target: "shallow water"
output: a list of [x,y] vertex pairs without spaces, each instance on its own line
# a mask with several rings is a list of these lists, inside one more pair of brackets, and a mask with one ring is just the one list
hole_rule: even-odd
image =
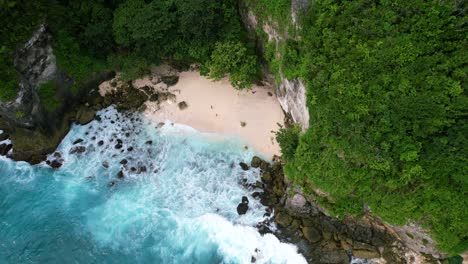
[[[166,124],[160,128],[133,114],[121,114],[111,107],[100,112],[101,121],[96,120],[85,126],[74,126],[58,148],[65,161],[60,169],[54,170],[43,164],[32,166],[23,162],[16,162],[0,157],[0,263],[239,263],[250,263],[253,256],[257,263],[306,263],[295,246],[279,242],[275,236],[269,234],[262,236],[254,229],[257,223],[264,220],[265,207],[251,196],[252,190],[248,190],[239,183],[243,181],[254,183],[259,177],[259,171],[255,169],[244,171],[237,165],[241,161],[248,162],[255,153],[245,150],[241,142],[233,138],[226,138],[199,133],[185,126]],[[236,208],[243,195],[249,197],[250,209],[246,215],[238,216]],[[86,146],[86,151],[81,154],[68,154],[70,149],[76,146]],[[123,180],[116,177],[120,169],[124,174]],[[86,141],[73,145],[73,141],[80,138]],[[118,138],[122,141],[122,148],[116,148]],[[122,159],[128,160],[126,165],[119,164]],[[101,140],[105,141],[102,147],[97,143]],[[107,161],[109,168],[102,166]]]

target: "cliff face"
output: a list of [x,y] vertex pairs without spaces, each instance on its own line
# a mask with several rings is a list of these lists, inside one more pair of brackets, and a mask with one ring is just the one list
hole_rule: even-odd
[[44,25],[41,25],[28,42],[21,48],[17,52],[15,59],[15,67],[20,77],[19,90],[15,100],[8,102],[0,102],[0,112],[1,116],[19,126],[30,128],[34,127],[43,120],[38,93],[37,93],[39,85],[57,77],[57,72],[56,59],[51,46],[51,36]]
[[[302,80],[298,78],[290,80],[284,77],[282,73],[279,71],[280,82],[275,85],[277,98],[285,112],[290,114],[294,121],[300,125],[304,132],[309,126],[309,110],[306,103],[306,87]],[[284,41],[289,36],[279,33],[274,24],[265,23],[259,23],[257,18],[251,10],[244,6],[241,9],[241,16],[246,27],[250,35],[256,37],[257,29],[261,28],[267,35],[269,42],[273,41],[278,48],[279,42]],[[303,0],[301,1],[293,1],[294,10],[297,10],[292,17],[294,24],[297,19],[297,13],[301,7],[307,4],[307,1]],[[257,49],[260,54],[263,55],[265,51],[265,44],[261,39],[256,38]],[[275,83],[274,77],[269,71],[266,65],[263,70],[265,78],[271,83]]]
[[[107,79],[111,78],[115,74],[107,72],[91,76],[89,80],[83,83],[83,92],[74,95],[71,90],[73,80],[65,72],[61,71],[57,65],[52,45],[52,35],[45,25],[40,25],[27,42],[17,50],[14,62],[20,81],[18,85],[18,93],[14,100],[6,102],[0,102],[0,128],[8,134],[13,144],[13,151],[9,156],[14,159],[37,163],[45,159],[46,154],[52,153],[68,131],[71,120],[80,120],[80,115],[84,111],[80,105],[86,102],[86,99],[97,85]],[[53,111],[47,111],[41,103],[39,94],[41,85],[52,80],[56,83],[56,98],[61,101],[61,106]]]

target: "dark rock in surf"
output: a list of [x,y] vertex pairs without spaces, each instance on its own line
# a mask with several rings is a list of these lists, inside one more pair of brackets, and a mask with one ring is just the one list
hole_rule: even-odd
[[117,177],[120,179],[124,178],[124,174],[123,171],[119,171],[117,174]]
[[240,162],[239,165],[244,171],[245,171],[249,170],[249,166],[245,163],[244,162]]
[[86,147],[82,146],[75,146],[77,147],[73,147],[70,151],[69,154],[80,154],[85,152],[86,151]]
[[108,167],[109,169],[109,163],[107,161],[103,161],[105,162],[102,162],[102,166],[107,169]]
[[0,145],[0,155],[7,155],[9,151],[13,148],[13,145],[11,144],[4,144],[6,143]]
[[75,140],[73,143],[73,145],[75,145],[83,142],[84,140],[80,138],[80,139]]
[[249,204],[248,198],[244,196],[243,195],[241,203],[237,206],[237,211],[239,215],[247,214],[245,213],[247,212],[249,208],[248,204]]

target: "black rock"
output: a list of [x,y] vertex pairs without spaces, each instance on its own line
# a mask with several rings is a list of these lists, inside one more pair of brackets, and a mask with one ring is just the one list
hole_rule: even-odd
[[244,203],[248,204],[249,202],[248,198],[245,196],[243,196],[242,199],[242,203]]
[[101,139],[97,144],[99,145],[97,146],[102,146],[104,143],[103,139],[102,141]]
[[121,143],[117,143],[115,146],[115,149],[121,149],[123,145]]
[[123,171],[119,171],[117,175],[118,178],[120,179],[124,178],[124,175]]
[[251,194],[254,199],[255,197],[255,199],[260,197],[261,195],[261,193],[259,192],[254,192]]
[[147,141],[145,144],[152,145],[153,141],[152,143],[152,140]]
[[102,166],[107,169],[108,167],[109,169],[109,163],[107,161],[103,161],[105,162],[102,162]]
[[253,255],[251,258],[251,263],[255,263],[256,261],[256,259]]
[[79,144],[80,143],[84,141],[84,140],[80,138],[80,139],[75,140],[73,143],[73,145]]
[[243,215],[244,214],[248,211],[249,207],[248,208],[248,203],[240,203],[237,207],[237,211],[239,215]]
[[69,153],[72,154],[80,154],[86,151],[86,147],[82,146],[75,146],[77,147],[73,147],[70,151]]
[[0,134],[0,141],[1,141],[5,140],[9,138],[9,134],[4,131]]
[[57,158],[61,158],[62,156],[60,152],[54,152],[53,157]]
[[120,161],[120,164],[124,165],[128,163],[128,160],[126,159],[124,159]]
[[63,160],[59,159],[55,159],[50,162],[50,167],[55,168],[53,169],[57,169],[60,168],[63,164]]
[[130,152],[133,151],[133,147],[128,147],[127,150],[128,151]]
[[12,149],[13,145],[11,144],[4,144],[6,143],[0,145],[0,155],[5,155]]
[[244,162],[240,162],[239,165],[244,171],[245,171],[249,170],[249,166],[245,163]]

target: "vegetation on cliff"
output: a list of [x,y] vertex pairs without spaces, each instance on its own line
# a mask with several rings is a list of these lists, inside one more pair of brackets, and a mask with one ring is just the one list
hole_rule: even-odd
[[[25,1],[5,0],[0,2],[1,17],[5,23],[0,31],[1,40],[0,51],[1,60],[0,69],[1,84],[0,100],[11,100],[15,96],[18,78],[13,65],[13,61],[16,49],[28,39],[41,22],[47,24],[53,35],[54,45],[54,52],[57,57],[58,66],[75,80],[75,93],[82,82],[93,73],[106,69],[116,69],[122,71],[125,79],[134,79],[148,72],[150,65],[159,63],[163,60],[185,67],[194,62],[201,63],[204,73],[211,74],[209,67],[218,70],[213,72],[213,78],[219,78],[230,73],[232,84],[238,88],[249,87],[258,77],[259,67],[254,53],[253,46],[249,44],[243,29],[235,0],[222,1],[212,0],[189,1],[179,0],[147,1],[142,0],[56,1]],[[236,42],[237,49],[226,49],[222,51],[231,58],[241,55],[247,56],[235,64],[242,70],[229,66],[213,51]]]
[[[468,45],[466,25],[467,17],[463,1],[315,1],[308,9],[304,9],[297,32],[282,32],[286,37],[278,44],[265,44],[271,65],[289,79],[300,77],[307,85],[307,102],[310,114],[310,127],[304,135],[284,130],[280,131],[278,138],[287,162],[286,174],[307,191],[318,188],[328,193],[335,203],[327,205],[330,210],[340,216],[349,213],[360,214],[365,203],[377,215],[392,223],[404,224],[410,219],[430,228],[441,249],[451,253],[458,253],[468,248],[467,173],[468,165],[467,82]],[[262,10],[263,1],[257,1],[255,10]],[[274,22],[275,17],[264,17]],[[272,7],[265,6],[264,11]]]

